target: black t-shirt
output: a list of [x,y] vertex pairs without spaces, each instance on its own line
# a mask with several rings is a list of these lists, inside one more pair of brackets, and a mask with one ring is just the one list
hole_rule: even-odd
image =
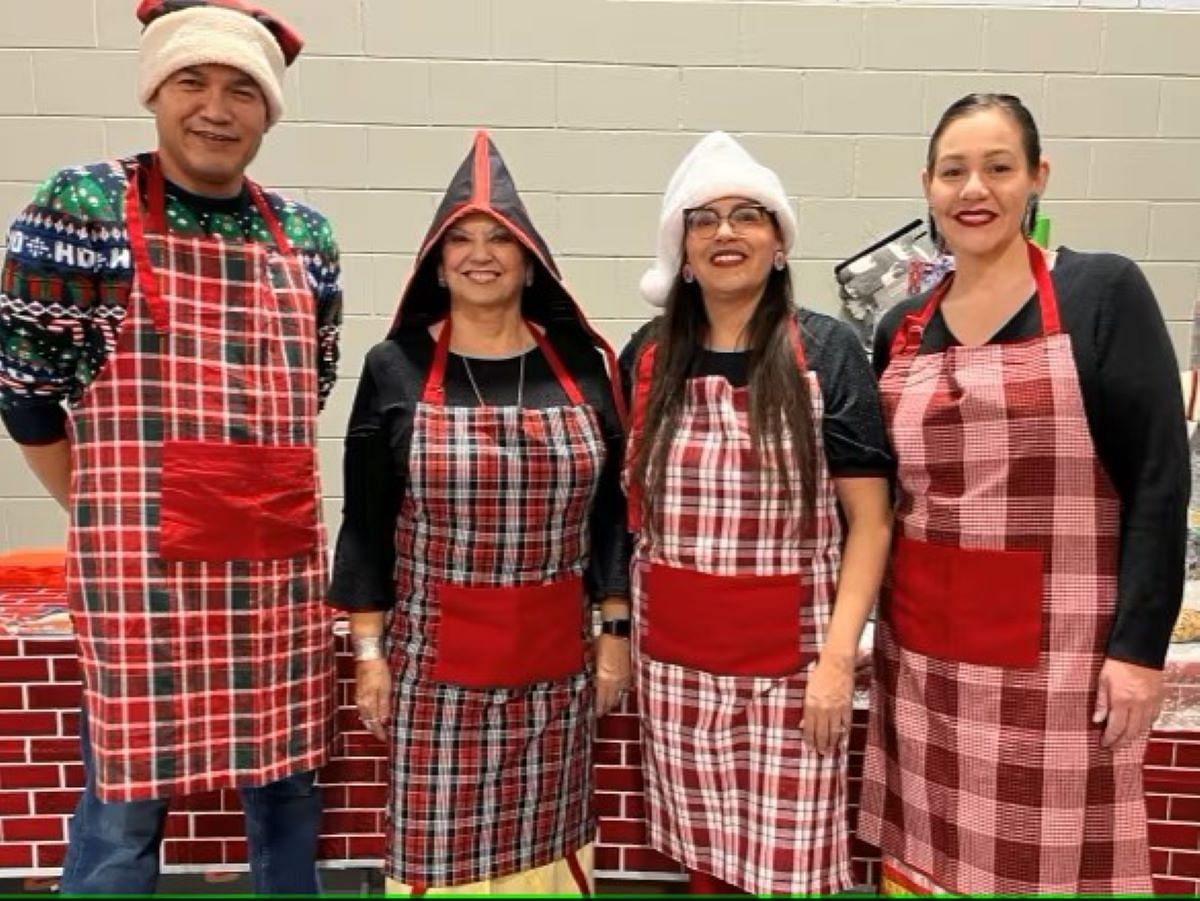
[[[1182,596],[1185,567],[1187,502],[1190,489],[1189,458],[1177,363],[1158,304],[1141,270],[1131,260],[1112,254],[1081,253],[1060,247],[1051,276],[1057,295],[1062,328],[1070,336],[1089,428],[1099,458],[1121,499],[1121,532],[1118,611],[1108,645],[1108,656],[1152,667],[1162,667]],[[900,303],[884,316],[875,335],[873,361],[877,374],[888,366],[891,342],[904,317],[924,305],[927,294]],[[1001,343],[1032,338],[1042,333],[1041,310],[1035,294],[988,342]],[[958,343],[938,309],[923,332],[919,354],[936,353]]]
[[[861,344],[849,326],[831,317],[807,310],[797,312],[802,342],[810,371],[816,373],[824,407],[821,427],[827,466],[834,477],[867,476],[890,476],[894,471],[894,461],[889,447],[878,397],[876,382]],[[723,376],[735,387],[743,387],[749,383],[748,351],[726,352],[701,349],[693,371],[694,377]],[[627,394],[631,390],[633,370],[639,351],[654,327],[653,322],[643,327],[633,336],[621,355],[621,370]]]
[[[366,357],[345,441],[343,521],[337,543],[329,599],[334,605],[347,610],[386,610],[394,606],[395,523],[406,486],[415,412],[431,366],[435,344],[426,328],[411,328],[375,346]],[[626,524],[626,505],[620,482],[625,437],[602,356],[594,347],[572,333],[548,331],[546,336],[598,418],[607,452],[589,522],[591,540],[585,580],[592,598],[629,595],[629,564],[631,549]],[[521,356],[525,367],[521,403],[528,410],[569,405],[569,400],[544,355],[536,346],[523,354],[501,359],[469,358],[469,368],[484,402],[491,406],[516,405],[521,379]],[[461,356],[449,354],[444,386],[446,406],[475,407],[480,404]]]

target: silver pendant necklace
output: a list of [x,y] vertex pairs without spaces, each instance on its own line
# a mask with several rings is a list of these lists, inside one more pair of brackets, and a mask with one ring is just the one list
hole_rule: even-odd
[[[461,358],[470,383],[478,402],[481,407],[489,406],[482,397],[467,356]],[[523,403],[523,391],[525,380],[525,360],[528,353],[522,353],[519,358],[519,376],[516,405],[520,409]]]

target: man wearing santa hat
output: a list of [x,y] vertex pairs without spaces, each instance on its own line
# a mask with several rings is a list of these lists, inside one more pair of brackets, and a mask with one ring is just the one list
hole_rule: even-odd
[[69,513],[68,588],[85,683],[81,734],[87,786],[72,819],[62,892],[144,893],[154,890],[169,798],[237,787],[245,807],[251,868],[256,892],[315,892],[320,801],[313,781],[332,737],[333,665],[316,451],[316,413],[334,382],[341,306],[337,249],[327,220],[310,208],[264,191],[244,176],[266,133],[283,114],[283,74],[302,46],[301,37],[275,14],[244,0],[142,0],[138,94],[157,122],[158,149],[134,157],[65,169],[50,177],[11,228],[0,288],[0,416],[38,478]]

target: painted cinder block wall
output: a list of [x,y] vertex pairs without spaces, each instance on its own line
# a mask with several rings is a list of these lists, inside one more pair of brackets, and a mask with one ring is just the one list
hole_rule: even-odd
[[[1054,239],[1078,248],[1117,250],[1143,262],[1157,293],[1182,358],[1200,282],[1200,7],[1198,0],[1083,0],[825,3],[734,0],[275,0],[309,37],[307,53],[288,75],[288,119],[269,136],[253,173],[262,181],[314,203],[333,219],[345,256],[346,314],[341,382],[322,419],[322,455],[328,520],[335,529],[341,494],[340,444],[363,354],[383,333],[414,250],[475,126],[489,126],[581,301],[608,337],[618,345],[651,312],[636,293],[637,279],[652,251],[659,195],[676,163],[698,134],[717,127],[735,132],[783,177],[801,219],[794,264],[801,298],[816,309],[835,311],[831,264],[922,211],[918,176],[927,134],[946,103],[970,90],[1006,90],[1021,95],[1040,119],[1053,172],[1044,208],[1054,222]],[[152,144],[153,124],[133,99],[137,33],[132,0],[0,1],[0,220],[10,221],[44,177],[61,165],[133,152]],[[0,547],[61,543],[66,520],[29,475],[12,443],[0,438]]]

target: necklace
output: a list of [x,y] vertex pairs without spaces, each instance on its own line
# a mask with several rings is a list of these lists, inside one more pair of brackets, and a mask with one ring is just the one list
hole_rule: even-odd
[[[489,406],[482,397],[467,356],[461,358],[471,386],[480,406],[484,407]],[[525,360],[528,353],[522,353],[519,358],[519,376],[516,405],[518,408],[522,407],[523,399],[523,391],[525,380]]]

